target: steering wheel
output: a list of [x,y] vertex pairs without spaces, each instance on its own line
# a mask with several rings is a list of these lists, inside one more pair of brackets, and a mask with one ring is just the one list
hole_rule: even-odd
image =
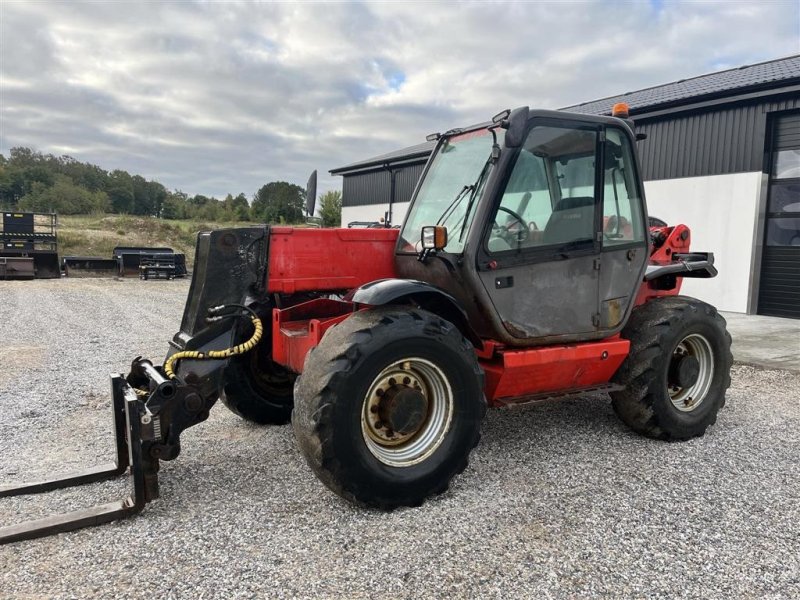
[[[530,236],[530,230],[523,217],[514,211],[502,205],[498,207],[498,213],[501,211],[510,215],[515,220],[511,224],[517,223],[518,227],[511,229],[508,224],[504,226],[499,226],[496,219],[494,225],[500,231],[502,236],[506,238],[506,234],[510,234],[511,240],[508,241],[512,246],[521,244],[528,240]],[[515,243],[511,244],[512,240]]]

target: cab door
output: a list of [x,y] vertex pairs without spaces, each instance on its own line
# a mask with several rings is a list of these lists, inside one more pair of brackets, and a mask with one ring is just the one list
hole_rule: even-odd
[[603,175],[602,243],[599,280],[600,303],[597,329],[610,332],[618,328],[626,317],[640,285],[649,256],[647,222],[643,196],[631,137],[622,128],[607,126],[605,130],[602,161]]
[[600,171],[601,124],[555,119],[536,119],[533,124],[494,203],[495,207],[485,231],[482,249],[478,256],[479,276],[507,332],[513,337],[527,340],[558,337],[580,337],[597,331],[599,304],[600,234],[602,187]]

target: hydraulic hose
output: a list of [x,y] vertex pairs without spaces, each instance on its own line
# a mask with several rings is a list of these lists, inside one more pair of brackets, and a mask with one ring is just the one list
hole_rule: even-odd
[[165,362],[163,367],[165,375],[170,379],[176,379],[175,371],[177,362],[182,359],[205,360],[220,360],[243,354],[253,349],[261,340],[263,333],[263,326],[260,319],[254,310],[242,305],[230,304],[216,307],[209,309],[209,321],[240,316],[245,316],[240,313],[235,313],[217,316],[221,311],[231,308],[237,308],[249,313],[254,327],[254,331],[250,339],[243,343],[223,350],[212,350],[204,352],[196,351],[180,351],[170,356]]

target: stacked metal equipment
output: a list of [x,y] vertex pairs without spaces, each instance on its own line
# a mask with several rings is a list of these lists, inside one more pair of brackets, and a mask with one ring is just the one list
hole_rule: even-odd
[[61,273],[58,258],[57,226],[58,222],[56,213],[41,213],[3,211],[1,238],[2,246],[0,250],[0,279],[59,278]]
[[112,252],[119,265],[119,273],[121,277],[132,276],[138,276],[142,279],[173,279],[179,277],[184,277],[187,273],[185,255],[174,252],[173,248],[163,247],[116,247]]

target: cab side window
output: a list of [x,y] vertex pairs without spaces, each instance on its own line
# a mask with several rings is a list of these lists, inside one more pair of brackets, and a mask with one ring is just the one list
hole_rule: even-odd
[[592,242],[594,238],[594,227],[597,133],[595,129],[548,126],[536,126],[530,132],[516,160],[496,213],[487,246],[490,253],[550,246],[557,247]]
[[642,203],[636,182],[635,165],[630,140],[621,130],[609,127],[606,132],[604,164],[603,241],[605,247],[644,241],[645,237],[642,215]]

